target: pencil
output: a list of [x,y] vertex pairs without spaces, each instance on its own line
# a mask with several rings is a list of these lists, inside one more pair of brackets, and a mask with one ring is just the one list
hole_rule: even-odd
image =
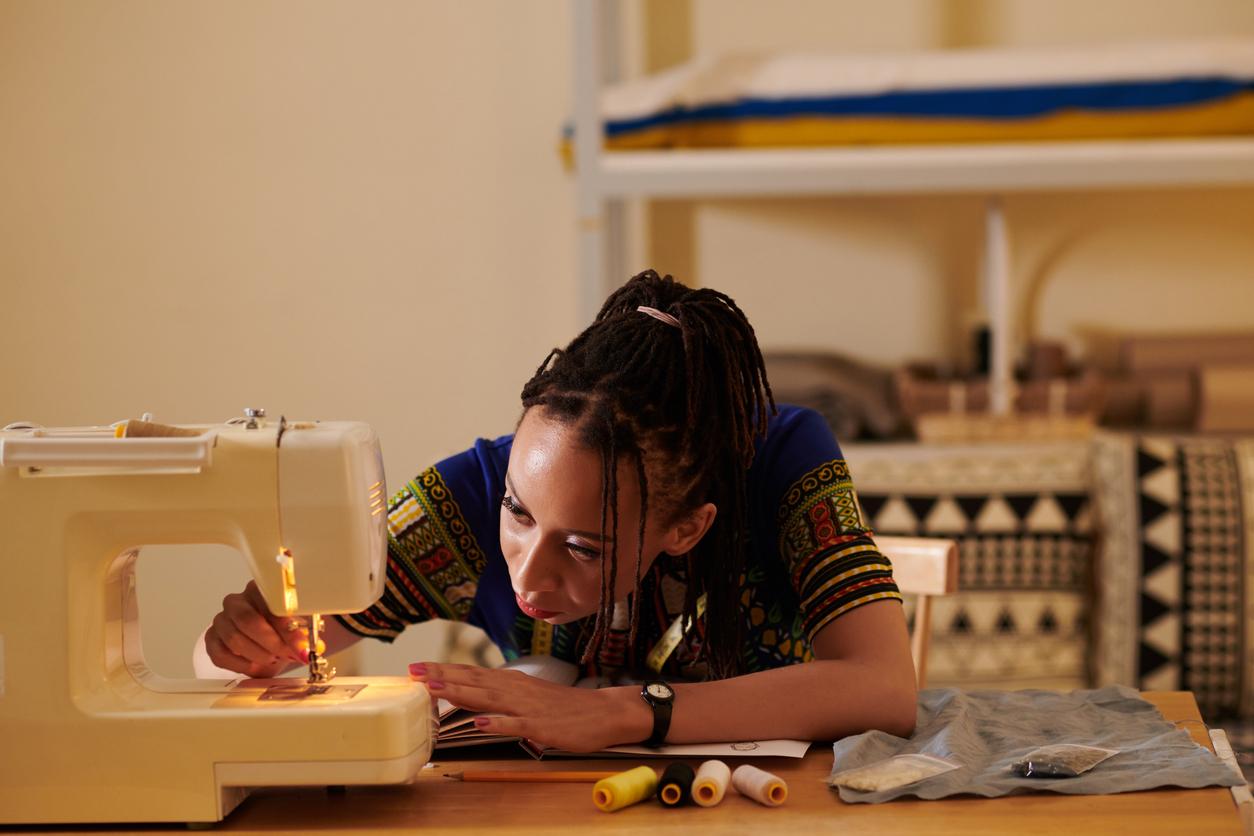
[[443,777],[466,782],[531,782],[594,783],[602,779],[613,776],[617,772],[587,771],[571,771],[483,770],[445,773]]

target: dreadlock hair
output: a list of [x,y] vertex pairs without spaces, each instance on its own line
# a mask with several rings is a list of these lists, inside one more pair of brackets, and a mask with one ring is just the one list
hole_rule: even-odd
[[[601,563],[601,589],[594,630],[583,656],[584,663],[596,658],[611,625],[613,582],[618,570],[618,464],[624,461],[634,466],[641,500],[635,579],[638,593],[646,521],[651,505],[669,524],[708,501],[718,508],[713,526],[688,555],[688,582],[682,617],[686,626],[696,621],[698,597],[706,595],[706,633],[702,651],[713,677],[724,678],[741,672],[740,576],[744,566],[748,523],[745,473],[753,458],[755,437],[765,435],[768,417],[777,412],[754,331],[732,297],[708,288],[690,288],[650,269],[635,276],[608,298],[592,324],[563,349],[553,349],[521,391],[524,410],[543,405],[549,417],[576,428],[580,442],[599,452],[602,463],[602,536],[609,548]],[[635,647],[641,596],[632,593],[629,647]],[[679,327],[637,310],[644,305],[675,317]]]

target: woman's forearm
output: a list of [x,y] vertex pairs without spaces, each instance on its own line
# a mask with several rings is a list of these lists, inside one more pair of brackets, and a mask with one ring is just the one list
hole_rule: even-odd
[[323,620],[322,638],[326,646],[326,652],[328,656],[339,652],[351,646],[360,640],[361,636],[350,631],[342,625],[338,619],[333,616],[325,616]]
[[[915,727],[916,693],[912,674],[908,679],[895,669],[848,660],[818,660],[717,681],[671,685],[676,693],[667,743],[682,743],[787,738],[807,740],[830,740],[869,729],[877,729],[907,737]],[[626,743],[647,739],[652,729],[652,711],[639,695],[639,687],[629,686],[616,689]]]

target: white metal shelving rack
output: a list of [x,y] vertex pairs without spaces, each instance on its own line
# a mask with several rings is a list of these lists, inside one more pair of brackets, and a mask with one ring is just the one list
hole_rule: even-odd
[[574,19],[574,116],[582,321],[589,321],[612,286],[625,278],[626,237],[623,201],[636,198],[699,198],[920,194],[976,194],[985,196],[983,293],[992,334],[990,383],[993,411],[1002,414],[1010,410],[1014,314],[1009,271],[1009,240],[1001,199],[1007,193],[1107,189],[1254,186],[1254,137],[1185,140],[1085,141],[964,145],[858,147],[806,149],[683,150],[603,152],[599,99],[607,33],[617,29],[603,0],[572,0]]

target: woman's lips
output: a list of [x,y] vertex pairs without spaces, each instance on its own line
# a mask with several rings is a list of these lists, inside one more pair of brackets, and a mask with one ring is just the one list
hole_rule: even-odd
[[516,592],[516,601],[520,609],[528,616],[539,619],[546,619],[555,617],[562,614],[560,612],[550,611],[537,608],[529,604],[520,596]]

